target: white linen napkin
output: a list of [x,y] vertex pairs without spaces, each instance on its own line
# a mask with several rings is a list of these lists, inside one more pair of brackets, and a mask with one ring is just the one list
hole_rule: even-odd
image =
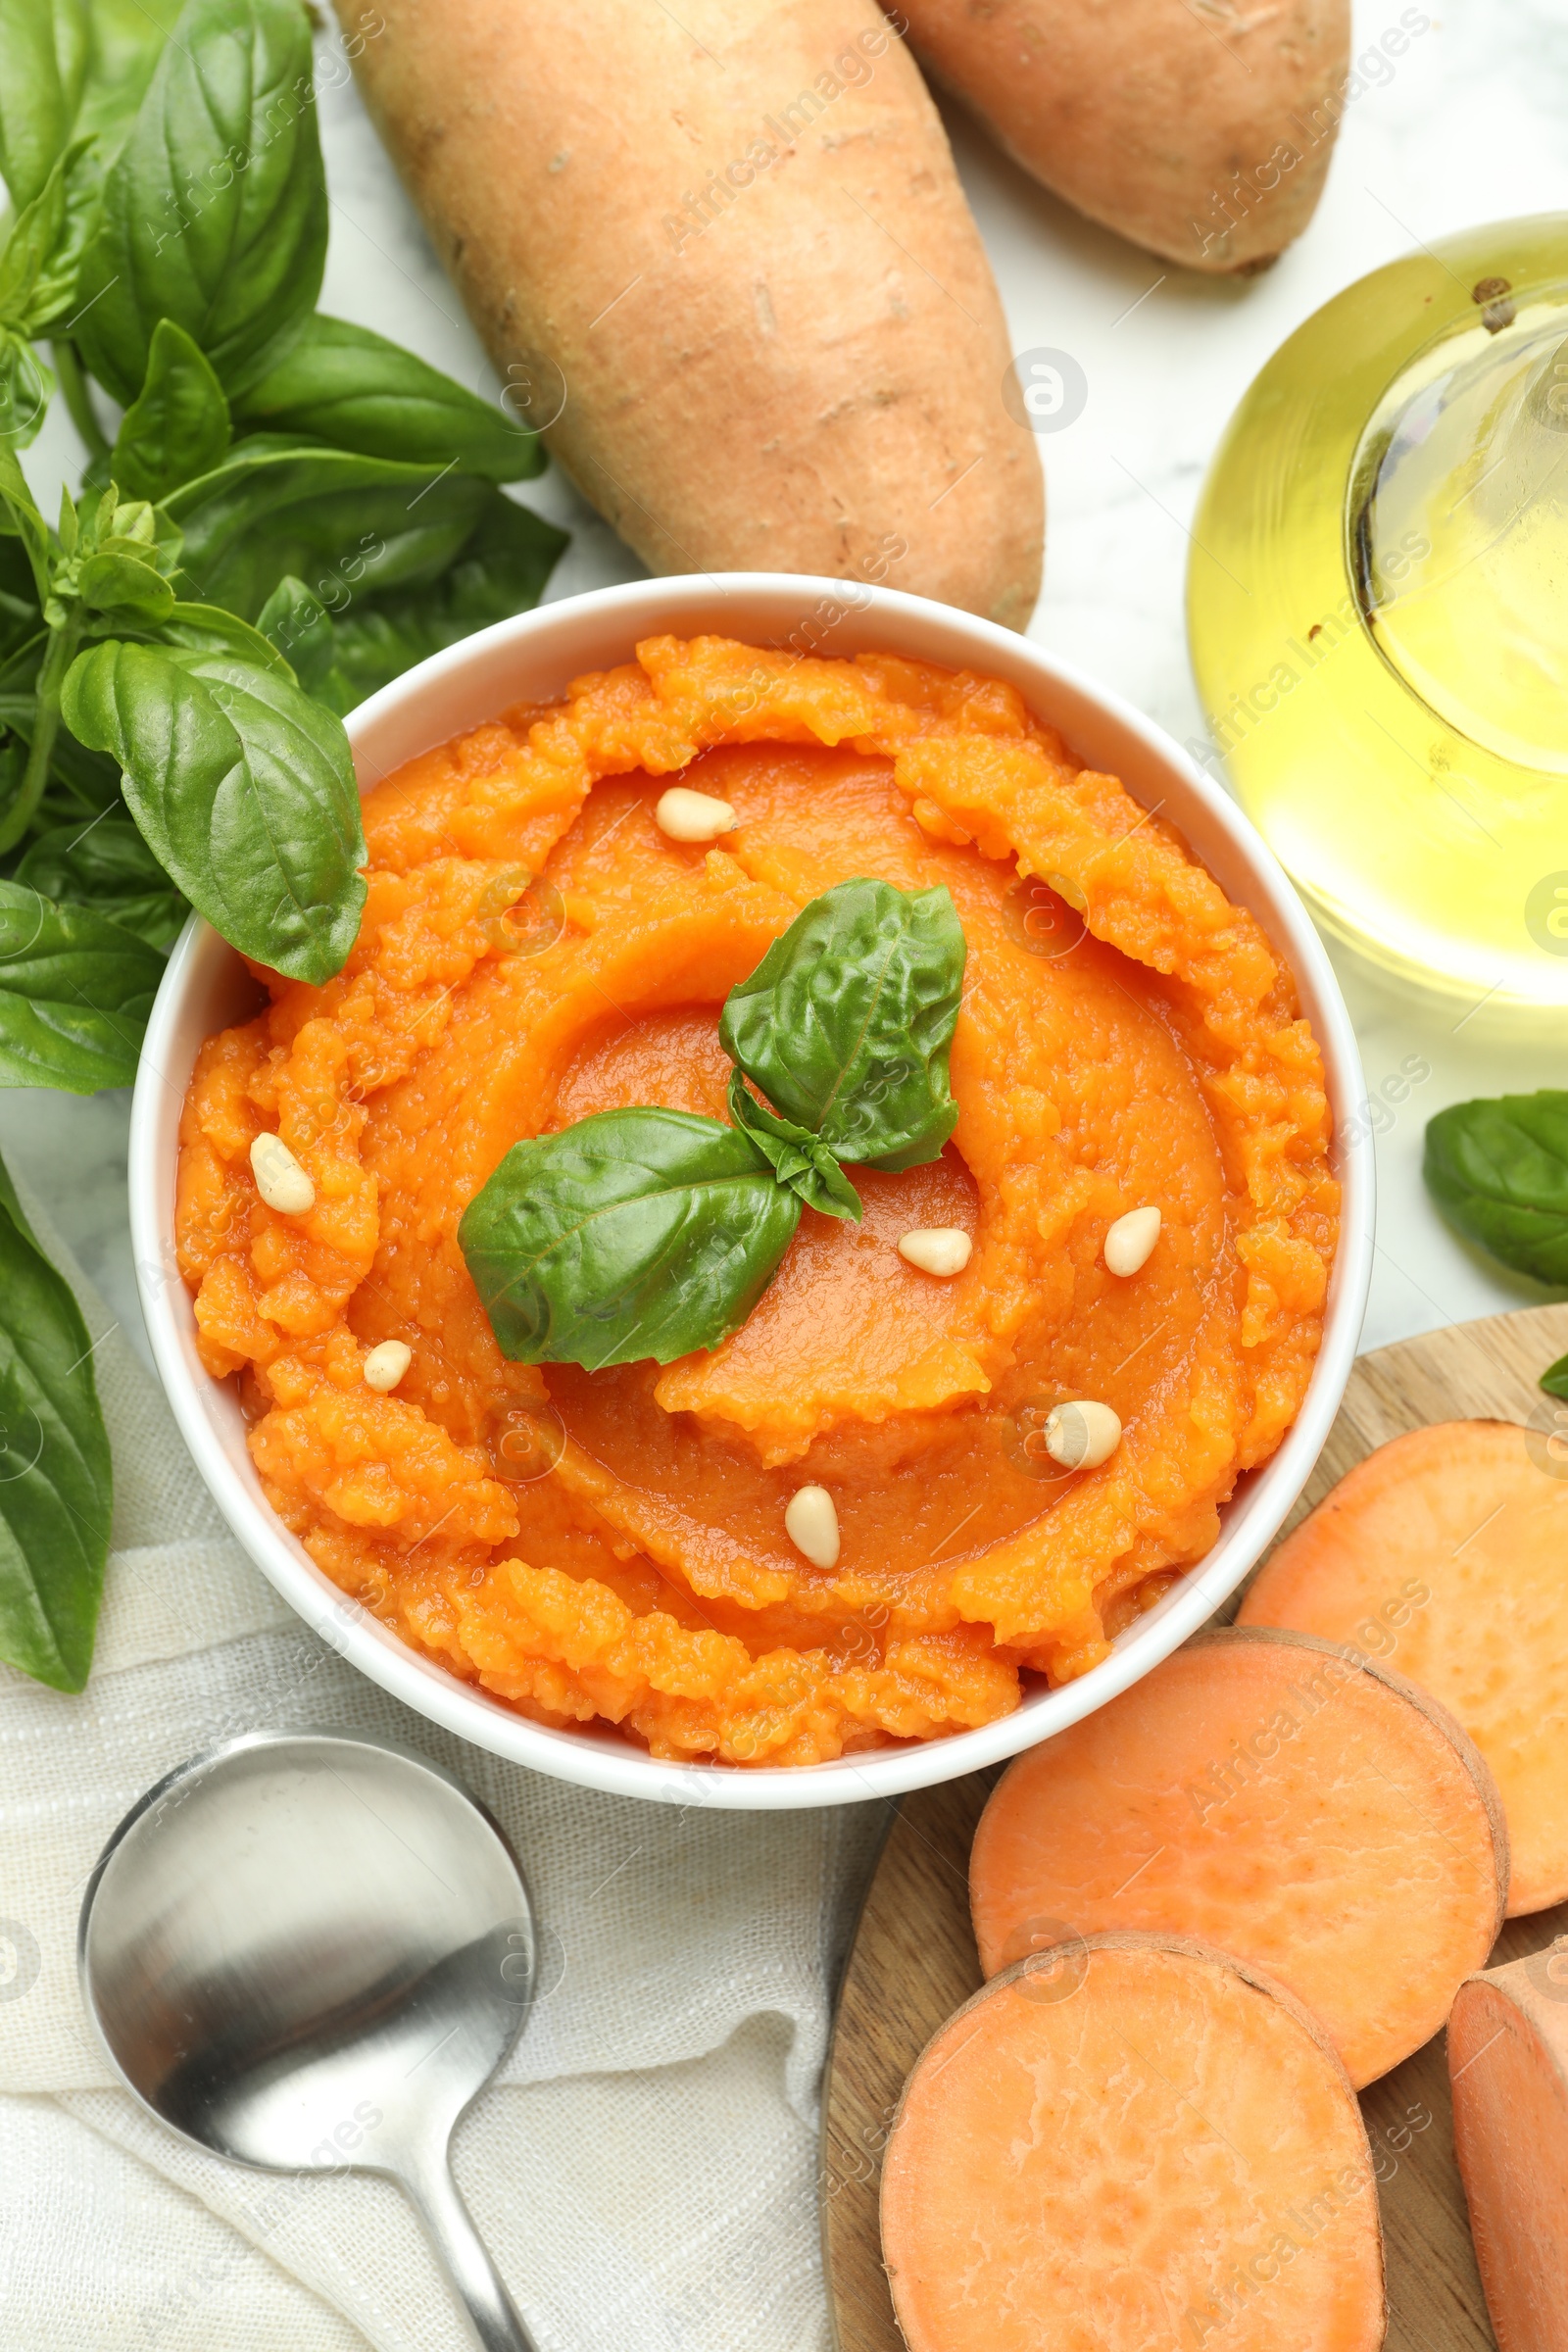
[[66,1697],[0,1667],[0,2339],[74,2352],[469,2352],[469,2340],[411,2211],[391,2184],[363,2178],[268,2176],[191,2151],[118,2087],[80,2006],[74,1946],[82,1889],[107,1837],[140,1792],[181,1759],[215,1740],[259,1727],[342,1729],[395,1737],[456,1771],[494,1811],[521,1856],[544,1937],[543,1992],[507,2069],[459,2126],[453,2152],[458,2180],[542,2351],[818,2352],[828,2338],[817,2244],[815,2101],[837,1962],[887,1809],[878,1804],[760,1816],[633,1802],[575,1789],[488,1756],[409,1712],[349,1667],[296,1619],[223,1530],[157,1387],[28,1197],[25,1211],[77,1292],[88,1323],[117,1473],[113,1542],[95,1666],[85,1693]]

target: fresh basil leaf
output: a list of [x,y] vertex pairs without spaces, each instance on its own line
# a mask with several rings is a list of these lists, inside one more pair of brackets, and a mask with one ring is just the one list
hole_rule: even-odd
[[1568,1400],[1568,1356],[1564,1356],[1552,1363],[1540,1377],[1538,1385],[1544,1393],[1561,1399]]
[[1552,1286],[1568,1285],[1568,1091],[1543,1090],[1532,1095],[1474,1100],[1438,1112],[1426,1128],[1424,1170],[1427,1187],[1450,1225],[1511,1268]]
[[172,586],[152,562],[121,545],[82,558],[77,575],[77,592],[84,607],[91,612],[146,624],[160,622],[172,612],[174,601]]
[[13,450],[29,446],[41,428],[54,388],[53,374],[39,360],[28,338],[11,327],[0,325],[0,438]]
[[89,1673],[110,1533],[113,1486],[110,1448],[96,1394],[90,1336],[71,1288],[42,1252],[22,1215],[9,1175],[0,1168],[0,1657],[18,1669],[64,1692],[80,1690]]
[[38,196],[71,138],[86,74],[90,0],[0,0],[0,172],[19,215]]
[[40,606],[49,597],[52,572],[52,555],[48,530],[13,450],[0,439],[0,533],[19,539],[27,561]]
[[13,1180],[4,1160],[0,1158],[0,1209],[9,1215],[23,1236],[37,1249],[42,1250],[36,1234],[24,1210]]
[[195,906],[242,953],[289,977],[319,983],[339,969],[357,935],[367,886],[358,870],[366,856],[353,764],[341,724],[280,670],[180,649],[108,641],[79,655],[66,677],[62,701],[66,723],[79,740],[120,760],[129,811],[163,866]]
[[56,733],[50,756],[50,777],[57,783],[70,807],[94,814],[121,802],[119,765],[75,740],[64,725]]
[[458,1240],[503,1353],[524,1362],[575,1362],[590,1370],[649,1358],[663,1364],[698,1348],[712,1348],[746,1320],[793,1237],[802,1211],[799,1194],[774,1182],[771,1169],[743,1131],[663,1107],[632,1107],[593,1115],[564,1130],[514,1145],[464,1214]]
[[448,643],[457,640],[439,636],[424,606],[436,596],[433,590],[424,595],[385,600],[355,609],[333,626],[333,663],[319,692],[342,715]]
[[57,905],[18,881],[0,881],[0,1086],[45,1086],[85,1095],[133,1082],[145,1020],[164,970],[163,958],[141,939],[88,908]]
[[127,813],[117,808],[92,818],[53,826],[32,841],[16,868],[15,881],[65,906],[83,907],[106,918],[158,951],[170,948],[189,913],[188,904],[165,873]]
[[19,215],[0,254],[0,317],[30,336],[44,332],[74,306],[86,248],[96,232],[101,210],[102,169],[95,140],[75,140],[57,161],[40,194]]
[[114,478],[122,491],[156,502],[179,484],[213,470],[220,464],[231,440],[228,403],[210,362],[181,326],[165,318],[154,329],[145,379],[137,397],[122,420],[112,457]]
[[807,1205],[828,1215],[858,1222],[863,1214],[861,1201],[830,1149],[808,1130],[772,1112],[749,1092],[742,1072],[734,1069],[728,1087],[728,1104],[733,1124],[743,1128],[773,1168],[775,1181],[796,1191]]
[[77,307],[86,256],[101,223],[105,164],[98,139],[85,137],[74,143],[57,168],[62,173],[61,205],[59,230],[35,285],[24,322],[30,334],[61,333]]
[[292,667],[303,689],[342,713],[355,700],[336,666],[336,642],[332,621],[320,600],[297,578],[289,574],[273,589],[258,618],[257,629]]
[[167,40],[181,12],[181,0],[88,0],[89,39],[86,78],[76,119],[77,130],[98,133],[109,153],[118,148],[134,120]]
[[[260,630],[222,608],[179,599],[159,621],[141,632],[155,642],[192,652],[233,656],[244,662],[287,676],[296,674],[272,642]],[[115,633],[132,634],[128,628]]]
[[343,452],[251,439],[236,445],[219,468],[170,493],[164,508],[185,532],[184,569],[199,596],[255,619],[281,579],[292,574],[311,586],[330,612],[344,611],[360,598],[387,589],[424,585],[438,577],[465,546],[494,492],[477,479]]
[[858,877],[813,900],[726,1001],[719,1029],[722,1046],[781,1114],[821,1137],[838,1157],[897,1170],[937,1159],[957,1118],[948,1080],[951,1043],[961,993],[966,944],[947,888],[907,894],[883,881]]
[[317,313],[267,373],[248,388],[238,405],[241,420],[258,431],[290,434],[304,441],[434,467],[453,466],[499,483],[537,474],[545,464],[539,437],[513,422],[498,402],[485,401],[399,346],[367,329]]
[[17,214],[0,248],[0,318],[23,326],[60,225],[64,157],[57,161],[39,194]]
[[190,0],[164,49],[131,131],[105,182],[103,224],[83,267],[77,339],[88,367],[120,401],[131,403],[144,381],[157,320],[171,318],[193,338],[231,394],[262,375],[315,305],[325,258],[328,215],[316,117],[310,24],[297,0]]
[[439,586],[440,626],[451,631],[445,643],[537,605],[559,557],[568,543],[568,535],[500,490],[490,490],[483,501],[476,525]]
[[494,621],[536,607],[567,536],[499,491],[491,491],[473,532],[447,573],[430,588],[354,605],[334,626],[337,666],[352,689],[350,708],[422,660]]

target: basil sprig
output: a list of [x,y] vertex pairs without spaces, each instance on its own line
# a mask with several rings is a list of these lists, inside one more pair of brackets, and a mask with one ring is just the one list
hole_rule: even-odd
[[[540,471],[543,447],[510,413],[374,334],[316,312],[330,222],[318,132],[312,8],[282,0],[0,0],[0,174],[12,212],[0,215],[0,1083],[89,1091],[130,1083],[166,951],[193,906],[257,963],[309,982],[328,979],[353,946],[366,894],[359,798],[341,716],[424,656],[538,602],[565,537],[497,487]],[[109,1467],[75,1303],[26,1233],[0,1174],[0,1656],[69,1690],[87,1674],[107,1521]],[[37,500],[17,455],[36,443],[57,389],[86,453],[80,491]],[[368,37],[356,31],[318,61],[329,85]],[[42,1430],[38,1462],[14,1466],[10,1431]],[[123,411],[111,428],[94,384]]]
[[1568,1286],[1568,1091],[1542,1090],[1532,1095],[1480,1099],[1453,1105],[1434,1116],[1426,1130],[1424,1173],[1428,1189],[1450,1225],[1510,1268],[1552,1286]]
[[[497,487],[540,469],[543,448],[510,414],[373,333],[316,313],[328,230],[310,14],[294,0],[0,0],[0,164],[17,215],[0,225],[0,877],[46,888],[57,903],[125,919],[161,948],[192,904],[250,957],[290,976],[319,982],[339,967],[359,928],[364,852],[352,763],[338,718],[428,653],[538,602],[564,537]],[[34,441],[57,384],[89,455],[81,494],[39,508],[14,455]],[[80,1084],[80,1057],[64,1052],[35,1081]],[[90,377],[124,410],[111,445]]]
[[590,1369],[714,1348],[747,1320],[794,1237],[804,1206],[858,1222],[862,1210],[842,1159],[901,1169],[938,1158],[958,1115],[948,1083],[950,1047],[961,992],[966,944],[947,889],[906,894],[882,881],[855,878],[813,900],[726,1002],[719,1036],[736,1064],[728,1089],[731,1125],[654,1105],[611,1110],[514,1146],[463,1215],[458,1241],[503,1353],[516,1361],[576,1363]]
[[[299,103],[314,74],[310,24],[300,8],[191,0],[162,55],[123,147],[106,178],[102,225],[82,267],[78,341],[85,364],[116,398],[128,405],[142,386],[159,318],[172,318],[202,349],[230,392],[258,380],[314,308],[324,267],[329,227],[326,188],[313,108]],[[218,157],[229,161],[227,172],[210,170]]]

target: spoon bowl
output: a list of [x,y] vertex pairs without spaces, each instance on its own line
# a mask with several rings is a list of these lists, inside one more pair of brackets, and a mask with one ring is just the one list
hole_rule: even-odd
[[530,2340],[453,2183],[447,2151],[455,2123],[504,2061],[521,2031],[536,1977],[536,1941],[526,1886],[499,1826],[461,1784],[428,1760],[387,1743],[324,1734],[256,1734],[225,1742],[187,1761],[150,1790],[114,1833],[87,1887],[78,1946],[85,2002],[121,2079],[166,2125],[207,2151],[268,2170],[307,2173],[362,2169],[398,2179],[414,2200],[486,2352],[530,2352]]

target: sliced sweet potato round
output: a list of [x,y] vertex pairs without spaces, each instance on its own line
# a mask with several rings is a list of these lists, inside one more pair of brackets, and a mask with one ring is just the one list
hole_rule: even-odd
[[1247,1595],[1238,1623],[1297,1628],[1385,1658],[1446,1706],[1477,1744],[1496,1780],[1508,1821],[1512,1868],[1508,1915],[1533,1912],[1568,1898],[1568,1772],[1563,1769],[1568,1708],[1568,1460],[1558,1458],[1559,1440],[1502,1422],[1467,1421],[1428,1426],[1394,1439],[1357,1465],[1275,1552]]
[[1016,1965],[986,1986],[938,2032],[911,2072],[889,2137],[881,2192],[882,2243],[898,2319],[910,2352],[1144,2352],[1154,2346],[1211,2343],[1225,2352],[1375,2352],[1386,2319],[1378,2207],[1367,2136],[1349,2082],[1320,2026],[1287,1993],[1236,1959],[1181,1938],[1103,1934]]
[[1255,1628],[1200,1636],[1107,1706],[1014,1761],[993,1793],[976,1832],[970,1867],[971,1909],[983,1968],[995,1975],[1041,1941],[1121,1928],[1194,1936],[1266,1971],[1320,2017],[1357,2087],[1388,2071],[1441,2029],[1460,1981],[1485,1963],[1498,1930],[1508,1871],[1506,1834],[1491,1776],[1470,1741],[1440,1706],[1396,1676],[1314,1638]]
[[1455,2142],[1487,2304],[1500,2352],[1568,2352],[1568,1937],[1552,1949],[1474,1977],[1460,1986],[1449,2022],[1447,2043]]

